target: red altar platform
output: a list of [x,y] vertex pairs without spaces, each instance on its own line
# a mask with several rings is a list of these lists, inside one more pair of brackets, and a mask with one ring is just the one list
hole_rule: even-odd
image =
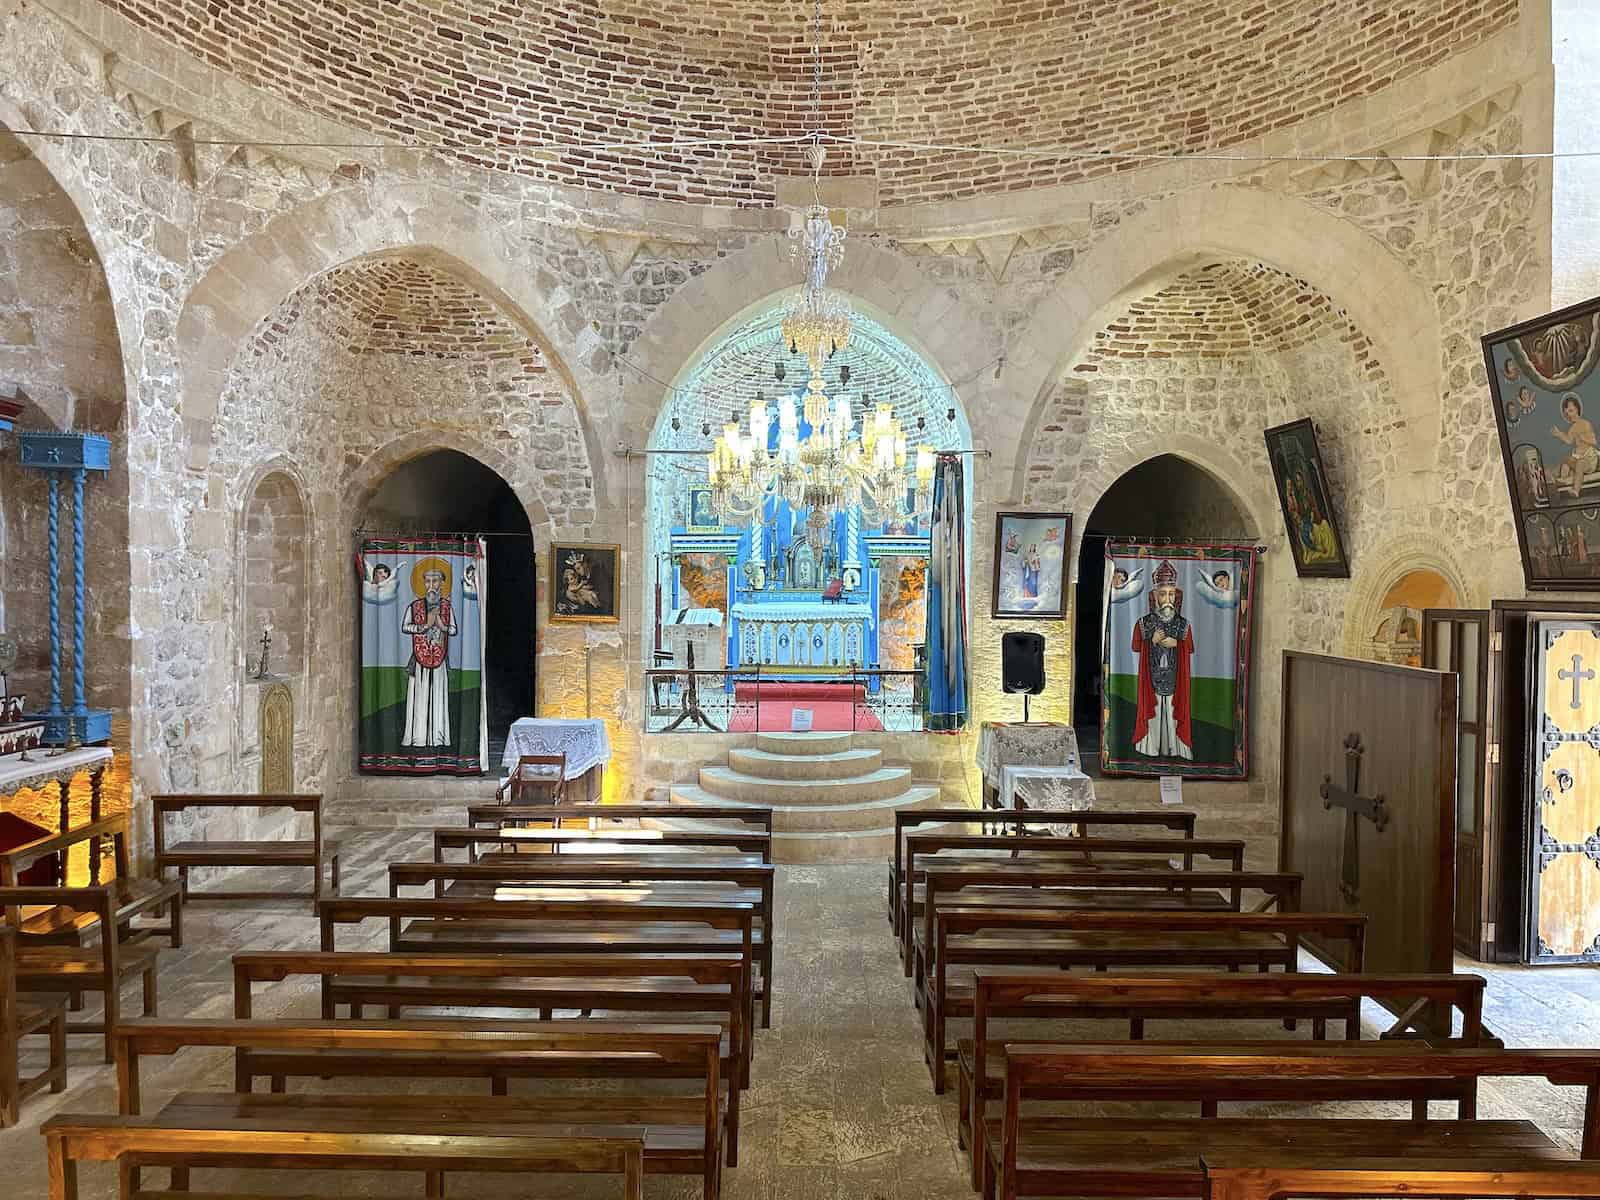
[[865,685],[839,682],[764,681],[759,683],[738,683],[735,688],[735,706],[727,732],[783,732],[792,729],[792,714],[795,709],[811,710],[813,732],[883,731],[883,725],[867,705]]

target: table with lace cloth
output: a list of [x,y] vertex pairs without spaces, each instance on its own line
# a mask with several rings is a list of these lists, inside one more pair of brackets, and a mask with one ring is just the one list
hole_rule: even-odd
[[[1092,779],[1074,767],[1038,766],[1010,764],[1002,768],[998,807],[1029,811],[1054,811],[1073,812],[1091,809],[1094,804],[1094,788]],[[1076,827],[1065,824],[1047,827],[1051,832],[1065,835],[1074,832]]]
[[[606,723],[601,719],[523,718],[514,722],[509,730],[502,763],[507,779],[522,755],[566,754],[565,778],[570,781],[587,775],[587,799],[598,800],[602,790],[604,766],[612,755]],[[574,799],[569,790],[568,800]]]
[[1076,736],[1070,725],[1042,722],[1033,723],[983,722],[980,729],[976,762],[983,779],[985,803],[990,806],[1010,807],[1002,788],[1001,769],[1009,765],[1054,767],[1077,772],[1080,766]]

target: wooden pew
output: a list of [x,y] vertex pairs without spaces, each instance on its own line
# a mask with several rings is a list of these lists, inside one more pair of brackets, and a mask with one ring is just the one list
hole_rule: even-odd
[[[444,1200],[446,1172],[598,1173],[622,1176],[624,1200],[642,1200],[644,1140],[640,1134],[595,1136],[522,1135],[508,1122],[505,1132],[464,1132],[442,1137],[420,1117],[403,1132],[395,1128],[369,1129],[327,1117],[297,1121],[293,1112],[272,1113],[269,1127],[205,1120],[211,1114],[199,1105],[200,1122],[185,1124],[182,1118],[194,1110],[175,1103],[170,1113],[153,1118],[101,1115],[62,1115],[49,1119],[41,1129],[47,1144],[50,1200],[79,1200],[77,1163],[98,1161],[169,1166],[183,1177],[193,1167],[395,1171],[424,1171],[427,1200]],[[131,1197],[186,1195],[187,1189],[171,1193],[134,1192]]]
[[[158,917],[170,905],[172,912],[165,927],[141,926],[136,933],[165,936],[173,948],[182,948],[182,900],[177,883],[135,878],[128,849],[129,821],[125,814],[101,819],[0,852],[0,887],[17,887],[21,873],[38,861],[60,853],[64,864],[69,847],[87,843],[90,887],[101,884],[101,844],[105,839],[112,843],[115,878],[109,883],[116,903],[116,921],[126,941],[133,933],[132,920],[147,913]],[[93,914],[60,907],[24,915],[20,929],[24,936],[78,943],[97,918]]]
[[470,861],[477,858],[477,846],[490,845],[545,848],[556,852],[560,846],[587,844],[608,847],[607,853],[621,853],[636,849],[646,852],[698,850],[704,848],[716,848],[742,853],[759,853],[766,864],[771,862],[771,835],[763,833],[632,829],[592,831],[585,829],[514,829],[494,830],[481,829],[435,829],[433,836],[435,861],[444,862],[447,849],[466,849]]
[[[1311,1020],[1314,1040],[1323,1040],[1329,1020],[1341,1021],[1346,1042],[1361,1040],[1361,1001],[1368,999],[1381,1003],[1426,1001],[1461,1016],[1461,1035],[1432,1045],[1480,1046],[1487,1041],[1482,1022],[1483,977],[1471,975],[1412,976],[1285,974],[1215,978],[1202,977],[1013,975],[979,972],[973,1035],[958,1046],[959,1073],[958,1142],[972,1147],[973,1187],[982,1190],[984,1116],[988,1101],[1004,1097],[1008,1045],[990,1023],[998,1019],[1053,1020],[1127,1020],[1132,1040],[1142,1040],[1145,1020]],[[1473,1101],[1475,1081],[1465,1089],[1446,1086],[1431,1098]],[[1068,1044],[1072,1039],[1044,1042],[1031,1023],[1026,1041],[1034,1046]],[[1400,1037],[1405,1029],[1398,1023],[1381,1036]],[[1216,1117],[1215,1103],[1202,1104],[1202,1115]],[[1183,1039],[1204,1042],[1204,1036],[1190,1038],[1187,1029]],[[1413,1114],[1424,1120],[1426,1108]]]
[[1020,838],[1013,835],[967,835],[940,833],[924,833],[905,836],[905,863],[899,912],[909,914],[913,923],[922,913],[922,899],[917,884],[924,879],[927,866],[1003,866],[1010,862],[1076,864],[1085,870],[1158,870],[1175,861],[1177,870],[1194,870],[1197,857],[1220,864],[1212,869],[1243,871],[1245,846],[1244,840],[1153,837],[1131,839],[1045,835]]
[[516,900],[441,900],[430,898],[327,898],[318,903],[322,951],[335,951],[337,928],[379,918],[389,921],[389,949],[392,953],[469,955],[496,954],[733,953],[741,955],[745,974],[744,993],[752,998],[746,1028],[754,1026],[755,904],[735,902],[686,904],[650,900],[636,901],[591,898],[575,887],[566,899]]
[[538,1058],[563,1065],[569,1077],[624,1080],[650,1078],[668,1065],[690,1069],[702,1084],[697,1096],[574,1094],[483,1098],[427,1095],[249,1094],[239,1078],[234,1093],[181,1095],[164,1107],[157,1121],[213,1131],[226,1142],[239,1129],[305,1128],[344,1132],[429,1130],[443,1139],[500,1125],[517,1135],[606,1133],[643,1134],[646,1173],[700,1175],[705,1200],[715,1200],[719,1190],[724,1118],[720,1069],[722,1031],[717,1025],[677,1025],[598,1021],[477,1020],[387,1021],[128,1021],[116,1028],[119,1112],[126,1117],[141,1114],[141,1060],[152,1055],[171,1055],[186,1047],[226,1048],[235,1051],[323,1051],[326,1074],[337,1075],[341,1052],[396,1055],[410,1063],[499,1059],[506,1068]]
[[[233,956],[235,1018],[252,1018],[252,985],[306,974],[321,977],[323,1018],[332,1018],[340,1004],[357,1020],[372,1006],[398,1020],[406,1007],[514,1009],[535,1010],[547,1021],[555,1009],[602,1010],[609,1019],[684,1021],[712,1015],[728,1029],[721,1074],[728,1083],[727,1165],[737,1166],[741,1080],[749,1080],[750,1052],[744,962],[738,955],[567,955],[417,956],[355,952],[259,952]],[[327,1073],[326,1051],[240,1051],[236,1056],[236,1071],[248,1090],[256,1077],[269,1077],[273,1092],[283,1092],[287,1077],[320,1077]],[[509,1069],[482,1061],[465,1067],[450,1063],[447,1073],[488,1079],[494,1095],[506,1095],[509,1077],[552,1074],[547,1065],[516,1063]],[[378,1077],[395,1074],[392,1057],[342,1054],[338,1075],[356,1074],[359,1066]],[[402,1065],[401,1074],[416,1073],[412,1065]]]
[[547,822],[559,827],[562,820],[596,821],[654,819],[729,822],[750,827],[770,835],[773,831],[773,810],[769,807],[656,803],[628,805],[562,805],[558,806],[477,804],[468,807],[468,826],[499,828],[531,822]]
[[[66,1088],[66,1010],[64,1000],[57,997],[30,996],[25,1000],[19,996],[16,981],[16,931],[0,922],[0,1129],[18,1123],[22,1101],[47,1086],[52,1093],[60,1093]],[[24,1079],[21,1074],[19,1059],[21,1038],[40,1033],[47,1034],[49,1049],[48,1067]]]
[[543,895],[518,888],[581,887],[615,883],[647,884],[642,894],[684,903],[715,902],[733,900],[757,904],[755,950],[760,976],[761,1027],[771,1028],[775,899],[775,868],[771,865],[724,865],[716,861],[702,861],[699,855],[650,856],[649,861],[594,861],[590,855],[542,856],[516,856],[472,863],[390,863],[389,871],[390,896],[399,896],[401,887],[433,885],[437,898],[538,898]]
[[1073,824],[1082,836],[1091,828],[1148,828],[1190,838],[1195,835],[1196,813],[1179,809],[1145,811],[1084,810],[1072,813],[1038,813],[953,807],[934,809],[903,809],[895,811],[895,835],[887,893],[888,914],[892,930],[900,935],[900,900],[903,891],[902,858],[903,841],[908,830],[924,824],[957,824],[1009,827],[1019,836],[1029,829]]
[[903,970],[923,988],[928,977],[928,956],[934,945],[934,919],[942,901],[947,907],[1030,908],[1052,907],[1086,909],[1240,911],[1244,889],[1265,892],[1262,909],[1275,905],[1280,912],[1298,910],[1302,877],[1296,874],[1272,872],[1130,871],[1086,871],[1022,863],[1017,864],[957,865],[930,868],[925,872],[923,911],[919,922],[906,921],[911,940]]
[[[1358,914],[1130,912],[1059,909],[956,909],[942,910],[936,917],[935,952],[917,1004],[924,1017],[924,1053],[938,1093],[943,1093],[948,1021],[975,1016],[976,983],[964,986],[955,978],[956,969],[978,967],[1032,968],[1060,970],[1090,967],[1098,971],[1156,968],[1166,970],[1295,971],[1301,936],[1312,934],[1346,942],[1357,970],[1364,959],[1365,917]],[[1129,1036],[1139,1037],[1141,1025],[1134,1025]]]
[[1479,1121],[1469,1100],[1459,1102],[1456,1120],[1401,1120],[1307,1117],[1160,1118],[1108,1119],[1023,1115],[1025,1102],[1071,1090],[1074,1100],[1183,1100],[1205,1102],[1267,1099],[1313,1103],[1432,1095],[1434,1088],[1454,1086],[1469,1096],[1483,1077],[1530,1076],[1587,1088],[1581,1157],[1600,1159],[1600,1050],[1434,1049],[1416,1042],[1288,1043],[1208,1045],[1139,1043],[1063,1046],[1009,1045],[1003,1116],[985,1121],[986,1197],[1110,1195],[1208,1198],[1202,1154],[1269,1153],[1286,1148],[1341,1157],[1454,1158],[1471,1146],[1470,1158],[1568,1156],[1529,1122]]
[[[312,904],[323,896],[325,865],[330,872],[329,887],[335,895],[339,889],[339,850],[337,844],[323,839],[322,796],[314,794],[290,795],[195,795],[157,795],[152,798],[154,817],[154,855],[157,878],[164,881],[167,868],[175,868],[184,900],[274,899],[303,896],[307,893],[288,891],[225,891],[191,892],[187,872],[194,867],[308,867],[313,870]],[[166,839],[166,816],[193,809],[234,809],[245,808],[283,808],[311,814],[312,836],[310,840],[260,840],[248,841],[186,840],[168,846]]]
[[147,938],[125,941],[116,919],[117,901],[112,886],[68,888],[0,887],[0,906],[4,906],[5,920],[14,930],[20,927],[23,906],[61,906],[92,915],[101,925],[97,944],[90,947],[19,939],[16,948],[16,984],[20,991],[65,995],[76,1009],[85,993],[100,992],[103,997],[104,1016],[101,1022],[67,1024],[67,1033],[103,1033],[105,1042],[105,1062],[113,1061],[113,1033],[121,1014],[120,988],[131,978],[142,978],[144,1014],[154,1016],[157,1010],[157,946]]
[[1205,1152],[1201,1165],[1211,1200],[1277,1200],[1305,1196],[1334,1197],[1422,1196],[1464,1200],[1476,1197],[1600,1197],[1600,1163],[1531,1154],[1513,1155],[1501,1151],[1482,1154],[1472,1145],[1453,1145],[1450,1158],[1377,1159],[1310,1152],[1251,1153],[1247,1150]]

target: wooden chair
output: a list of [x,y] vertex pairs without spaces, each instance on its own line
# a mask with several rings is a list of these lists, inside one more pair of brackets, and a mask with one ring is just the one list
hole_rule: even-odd
[[99,923],[98,945],[90,947],[56,943],[37,944],[30,939],[18,940],[16,952],[16,982],[21,992],[66,995],[76,1009],[85,993],[100,992],[103,997],[104,1018],[101,1022],[68,1024],[67,1033],[102,1033],[105,1040],[105,1061],[113,1061],[114,1031],[121,1018],[120,988],[131,978],[142,978],[144,1015],[155,1016],[157,1009],[156,973],[158,949],[148,938],[125,941],[116,920],[117,900],[111,886],[79,888],[0,887],[0,906],[4,906],[6,922],[15,930],[21,925],[21,907],[33,905],[60,906],[93,915]]
[[51,1200],[79,1200],[77,1164],[82,1161],[118,1162],[127,1181],[138,1164],[168,1166],[182,1186],[167,1195],[186,1194],[190,1167],[254,1168],[424,1172],[429,1200],[444,1198],[446,1172],[511,1172],[526,1176],[538,1174],[601,1173],[623,1176],[625,1200],[642,1200],[644,1136],[619,1132],[598,1135],[522,1134],[513,1126],[491,1132],[465,1131],[441,1138],[421,1110],[406,1131],[346,1120],[335,1114],[280,1112],[254,1124],[215,1118],[208,1109],[176,1108],[153,1121],[140,1117],[101,1115],[64,1115],[51,1118],[41,1129],[47,1144]]
[[[18,1122],[21,1102],[48,1085],[52,1093],[61,1093],[66,1088],[66,1013],[64,1000],[56,997],[19,997],[16,980],[16,931],[0,922],[0,1129]],[[21,1038],[38,1033],[46,1033],[49,1040],[49,1061],[45,1070],[26,1078],[20,1074],[19,1054]]]
[[[330,873],[329,887],[336,894],[339,888],[339,846],[323,838],[322,797],[316,794],[284,795],[157,795],[152,798],[154,826],[154,855],[157,878],[164,880],[166,869],[175,867],[183,900],[239,900],[302,897],[307,893],[284,890],[192,892],[189,886],[188,873],[191,867],[309,867],[313,870],[312,904],[323,895],[325,865]],[[198,809],[236,810],[241,808],[286,809],[311,815],[311,840],[187,840],[169,845],[166,839],[166,818],[171,814]]]
[[556,806],[564,801],[566,777],[566,754],[522,755],[507,778],[496,791],[495,799],[513,805],[533,805]]
[[1248,1150],[1205,1152],[1201,1164],[1211,1200],[1280,1200],[1304,1196],[1332,1197],[1427,1196],[1452,1200],[1483,1197],[1600,1197],[1600,1163],[1524,1153],[1475,1153],[1472,1146],[1461,1146],[1447,1159],[1413,1157],[1402,1159],[1352,1158],[1308,1151],[1252,1152]]

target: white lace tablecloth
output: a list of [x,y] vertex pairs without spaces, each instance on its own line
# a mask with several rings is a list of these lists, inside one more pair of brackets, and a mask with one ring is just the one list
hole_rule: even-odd
[[502,766],[507,775],[514,768],[522,755],[541,754],[566,754],[566,778],[570,780],[581,776],[594,767],[605,764],[612,755],[606,724],[599,719],[524,718],[514,722],[509,731]]
[[986,785],[1001,794],[1001,807],[1009,807],[1002,787],[1001,768],[1010,765],[1044,766],[1077,770],[1080,762],[1075,734],[1069,725],[1049,723],[1022,724],[1018,723],[984,722],[980,728],[977,756],[977,764]]
[[[1011,764],[1001,769],[1000,807],[1019,810],[1076,812],[1091,809],[1095,803],[1093,780],[1077,769],[1051,766],[1029,766]],[[1045,826],[1053,834],[1070,835],[1078,828],[1069,824]]]
[[105,747],[87,747],[50,757],[47,748],[40,747],[26,752],[28,761],[20,754],[0,756],[0,796],[10,796],[23,789],[36,789],[48,783],[70,779],[79,772],[103,770],[112,763],[113,751]]

